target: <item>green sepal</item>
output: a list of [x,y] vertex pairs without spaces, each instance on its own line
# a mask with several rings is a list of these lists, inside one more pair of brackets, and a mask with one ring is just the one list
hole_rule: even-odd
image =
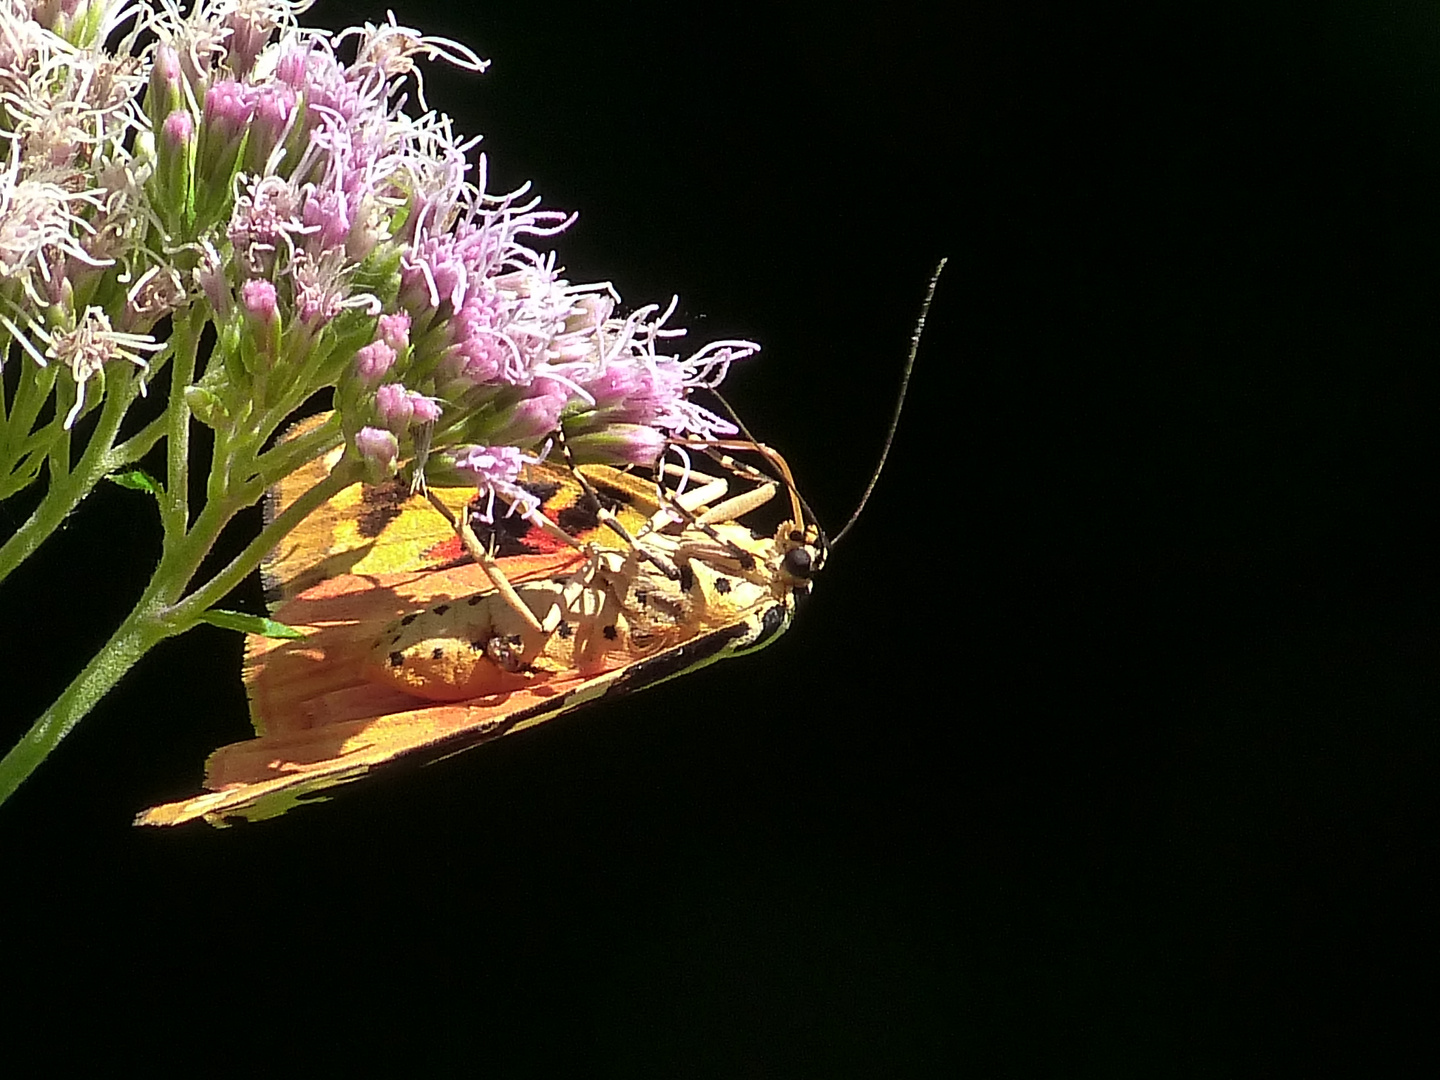
[[124,469],[108,475],[108,479],[119,486],[127,489],[146,492],[158,498],[164,493],[163,484],[143,469],[139,468]]
[[303,632],[278,621],[266,617],[222,609],[210,609],[199,616],[199,621],[225,629],[276,639],[299,639],[306,636]]
[[191,385],[184,390],[185,402],[190,411],[200,422],[213,429],[218,430],[222,427],[227,427],[233,422],[229,412],[221,398],[216,394],[202,385]]

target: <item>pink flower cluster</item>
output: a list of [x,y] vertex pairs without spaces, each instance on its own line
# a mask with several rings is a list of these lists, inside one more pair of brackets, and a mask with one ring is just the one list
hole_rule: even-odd
[[[119,297],[112,322],[122,330],[149,329],[160,317],[192,307],[216,323],[219,353],[239,356],[241,364],[212,365],[203,385],[211,419],[254,417],[276,425],[297,406],[330,387],[349,444],[380,473],[417,461],[428,470],[465,472],[494,494],[524,453],[537,451],[559,430],[580,460],[652,463],[674,435],[716,437],[735,429],[691,399],[692,391],[717,385],[730,363],[758,349],[748,341],[716,342],[682,359],[666,346],[683,332],[666,325],[674,309],[651,305],[617,318],[618,297],[608,284],[573,285],[562,277],[553,254],[530,246],[564,231],[574,217],[544,208],[526,191],[488,194],[484,158],[426,103],[417,60],[438,58],[479,73],[488,64],[462,45],[389,22],[352,28],[334,36],[297,25],[309,0],[199,0],[186,11],[168,0],[95,0],[41,4],[0,0],[0,87],[14,116],[44,113],[14,86],[50,86],[59,70],[83,72],[76,85],[113,87],[119,99],[94,106],[94,125],[125,169],[93,177],[0,176],[0,266],[19,283],[12,292],[39,305],[63,305],[73,291],[67,273],[108,274]],[[106,41],[127,24],[121,66]],[[69,145],[43,152],[95,162]],[[44,328],[11,312],[9,326]],[[99,370],[91,348],[82,377]],[[32,146],[21,132],[11,146]]]

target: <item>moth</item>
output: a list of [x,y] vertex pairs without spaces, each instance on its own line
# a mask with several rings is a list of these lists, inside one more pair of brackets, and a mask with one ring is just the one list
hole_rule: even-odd
[[[544,722],[594,700],[616,697],[769,644],[791,624],[796,603],[824,562],[826,546],[779,455],[761,445],[742,443],[677,443],[688,459],[713,455],[711,473],[673,462],[654,478],[602,466],[528,465],[520,483],[540,504],[543,522],[496,513],[490,523],[477,522],[472,489],[432,489],[431,498],[467,529],[484,557],[468,559],[452,525],[399,482],[348,488],[299,527],[267,564],[276,619],[303,633],[297,640],[248,636],[244,672],[256,737],[218,749],[207,762],[204,794],[144,811],[136,824],[175,824],[201,817],[216,825],[272,817],[387,763],[409,758],[431,760]],[[268,513],[277,514],[334,463],[320,460],[273,491]],[[789,516],[762,532],[743,522],[774,500],[784,486]],[[757,456],[778,475],[773,478],[730,454]]]
[[[407,487],[353,485],[305,520],[267,564],[275,618],[302,633],[297,641],[248,636],[244,674],[256,737],[220,748],[206,762],[205,793],[141,812],[135,823],[161,826],[202,818],[216,825],[273,817],[388,763],[406,759],[433,760],[548,721],[599,699],[614,698],[766,646],[787,628],[827,554],[857,521],[879,477],[894,435],[931,300],[945,261],[933,272],[910,343],[899,395],[879,463],[847,524],[829,542],[799,495],[783,457],[756,442],[677,442],[681,452],[713,463],[713,475],[672,461],[653,477],[597,466],[530,465],[521,485],[539,502],[544,518],[500,517],[476,524],[472,489],[431,490],[439,515],[413,502]],[[271,515],[289,505],[335,463],[322,458],[272,491]],[[755,517],[783,490],[788,511],[774,527],[755,528]],[[769,473],[730,455],[756,457]]]

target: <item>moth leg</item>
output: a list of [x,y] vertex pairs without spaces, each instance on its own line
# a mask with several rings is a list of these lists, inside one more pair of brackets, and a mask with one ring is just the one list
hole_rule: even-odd
[[698,516],[697,523],[702,525],[711,523],[733,521],[770,501],[778,492],[778,485],[772,481],[716,504]]
[[456,532],[466,552],[475,560],[498,593],[503,597],[507,605],[535,632],[546,632],[545,623],[552,621],[552,616],[558,626],[559,616],[555,607],[548,613],[545,622],[541,621],[522,600],[490,552],[486,551],[476,536],[466,513],[458,520],[438,498],[427,489],[426,497],[449,522]]
[[598,522],[608,528],[641,557],[654,565],[671,580],[678,580],[681,575],[679,568],[667,558],[639,544],[614,514],[601,503],[597,492],[577,466],[563,437],[563,432],[557,432],[559,444],[565,455],[571,471],[587,497],[595,503]]
[[[722,478],[714,478],[672,465],[667,464],[655,483],[661,507],[652,517],[646,527],[647,532],[660,531],[672,523],[684,523],[687,519],[670,509],[672,503],[693,514],[708,504],[724,497],[730,485]],[[705,481],[700,486],[676,492],[672,492],[663,486],[663,475],[678,475],[682,477],[682,483],[691,478]]]
[[776,487],[773,483],[725,501],[697,516],[681,499],[667,493],[668,506],[657,515],[665,514],[703,533],[742,568],[747,572],[754,569],[755,563],[754,556],[738,545],[722,537],[712,526],[711,521],[728,521],[766,502],[774,495]]
[[706,452],[723,467],[739,475],[759,481],[769,479],[751,466],[725,455],[712,454],[712,450],[734,450],[751,452],[765,459],[776,471],[788,490],[792,506],[792,521],[798,526],[812,519],[813,515],[807,516],[788,465],[780,454],[762,443],[739,440],[675,440],[675,445],[699,449]]

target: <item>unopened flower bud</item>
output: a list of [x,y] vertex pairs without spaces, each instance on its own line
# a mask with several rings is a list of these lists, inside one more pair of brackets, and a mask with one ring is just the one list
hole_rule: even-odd
[[240,290],[240,299],[248,315],[258,322],[267,325],[278,319],[278,296],[274,284],[265,279],[251,279],[243,283]]
[[509,443],[519,445],[532,444],[555,430],[559,423],[560,413],[569,399],[569,391],[555,380],[541,378],[532,383],[531,395],[514,406],[502,425],[489,436],[496,443]]
[[205,125],[214,139],[225,142],[237,141],[242,136],[254,113],[254,102],[252,92],[234,80],[217,80],[206,90],[203,111]]
[[381,315],[377,323],[377,333],[379,340],[390,346],[396,353],[408,346],[411,322],[409,314],[403,310],[397,312]]
[[167,224],[173,229],[178,228],[181,214],[189,202],[189,188],[191,172],[191,157],[195,136],[194,119],[184,108],[174,110],[166,116],[160,127],[160,136],[156,143],[156,170],[157,206],[167,217]]
[[652,466],[664,451],[667,442],[664,434],[653,427],[637,424],[613,424],[593,432],[567,437],[566,443],[576,462],[622,465]]
[[268,158],[285,135],[297,107],[297,97],[293,88],[282,82],[270,82],[253,89],[253,112],[245,154],[245,167],[247,171],[259,174],[268,172]]
[[242,358],[247,368],[252,371],[270,368],[279,356],[281,332],[277,293],[274,285],[265,279],[250,279],[240,286],[240,302],[244,310],[247,331],[241,339]]
[[440,404],[434,399],[411,391],[409,396],[413,409],[414,420],[418,423],[433,423],[438,420],[441,414]]
[[[378,340],[357,350],[354,363],[356,376],[367,385],[375,385],[389,372],[394,363],[396,356],[396,350],[384,340]],[[385,316],[380,320],[383,324]]]
[[355,435],[355,447],[366,463],[369,471],[373,477],[386,477],[393,475],[399,456],[399,441],[392,432],[368,426],[363,428]]
[[375,414],[380,423],[393,432],[402,433],[409,425],[414,413],[414,407],[404,386],[396,382],[381,386],[376,392],[375,405]]
[[228,202],[242,139],[253,115],[253,91],[232,80],[216,80],[206,91],[195,163],[196,175],[196,218],[201,227],[208,225],[223,212]]
[[184,107],[185,103],[181,82],[182,75],[179,56],[175,48],[169,44],[161,43],[156,48],[145,100],[145,107],[153,128],[159,128],[165,117],[175,111]]
[[239,6],[228,14],[221,25],[231,32],[226,41],[229,65],[232,71],[239,77],[250,73],[256,59],[266,44],[272,31],[278,24],[265,5],[252,4]]
[[192,385],[183,390],[186,404],[192,414],[205,425],[213,429],[217,429],[229,423],[230,416],[221,399],[212,391],[197,385]]

